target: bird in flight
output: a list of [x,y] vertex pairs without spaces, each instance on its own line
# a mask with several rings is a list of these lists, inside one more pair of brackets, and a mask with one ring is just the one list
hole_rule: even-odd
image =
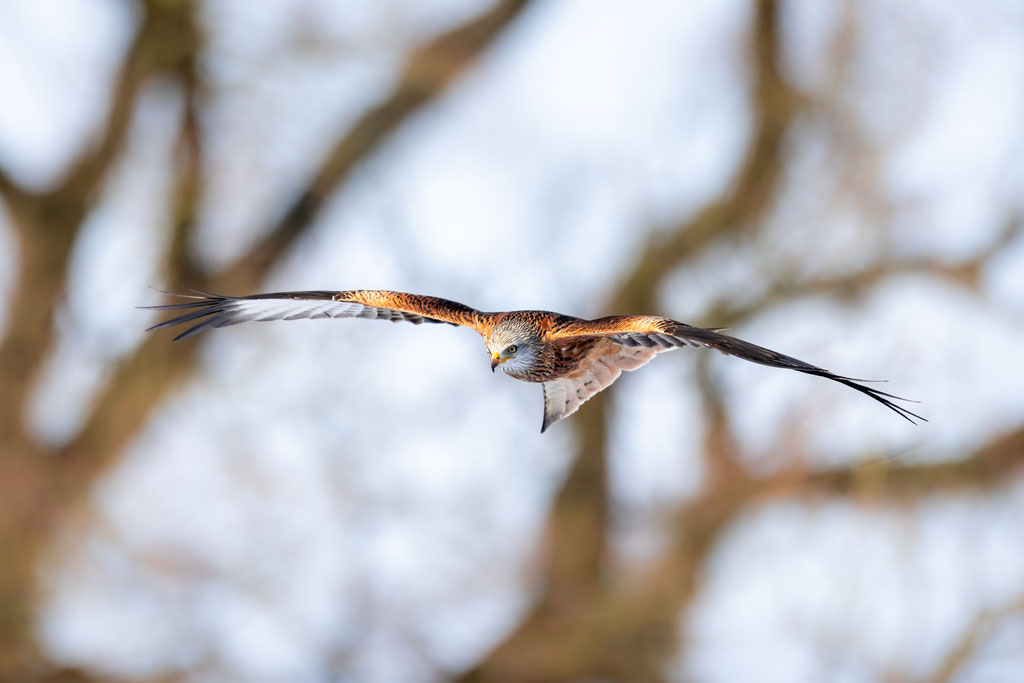
[[833,380],[871,397],[910,422],[926,419],[893,402],[907,400],[865,385],[856,380],[711,329],[699,328],[661,316],[623,315],[587,320],[548,311],[483,312],[443,298],[381,290],[303,291],[257,294],[238,297],[214,295],[175,295],[190,301],[142,308],[189,311],[151,327],[147,331],[199,321],[174,338],[175,342],[206,330],[252,321],[334,318],[358,318],[421,323],[444,323],[472,328],[484,338],[492,372],[498,368],[515,379],[543,384],[544,412],[541,432],[573,413],[592,396],[611,385],[624,370],[632,371],[648,363],[656,354],[687,346],[704,347],[766,366],[788,369]]

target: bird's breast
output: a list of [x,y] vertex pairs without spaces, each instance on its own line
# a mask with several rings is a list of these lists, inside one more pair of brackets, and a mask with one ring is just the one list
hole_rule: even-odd
[[587,339],[564,345],[549,344],[544,346],[534,362],[524,367],[512,367],[506,368],[506,373],[517,379],[524,381],[542,383],[558,379],[572,374],[581,368],[597,345],[597,340]]
[[506,374],[515,379],[523,381],[540,383],[549,381],[558,377],[553,373],[549,364],[543,363],[536,363],[524,368],[503,368]]

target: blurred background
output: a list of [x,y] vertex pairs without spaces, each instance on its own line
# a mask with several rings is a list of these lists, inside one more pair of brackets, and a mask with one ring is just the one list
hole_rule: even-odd
[[[588,1],[238,0],[2,0],[0,7],[0,680],[11,681],[1024,681],[1024,6],[1017,0]],[[648,312],[713,327],[850,376],[881,379],[931,421],[917,427],[843,386],[690,349],[659,357],[541,436],[541,388],[490,373],[482,341],[468,329],[339,320],[237,326],[172,345],[171,334],[142,332],[163,317],[134,307],[169,301],[150,287],[238,294],[287,289],[385,288],[443,296],[486,310],[541,308],[582,316]]]

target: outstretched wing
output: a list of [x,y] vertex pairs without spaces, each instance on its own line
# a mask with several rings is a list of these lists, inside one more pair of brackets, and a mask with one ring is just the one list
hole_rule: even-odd
[[722,333],[716,330],[695,327],[668,318],[649,316],[611,316],[590,321],[576,320],[567,323],[548,333],[549,340],[555,343],[566,343],[575,338],[604,338],[624,347],[631,348],[637,347],[661,351],[686,346],[703,346],[759,364],[793,370],[830,379],[861,392],[884,405],[912,423],[928,420],[893,402],[908,400],[859,383],[865,381],[839,375],[800,360]]
[[260,321],[331,318],[356,318],[388,320],[394,322],[406,321],[414,324],[429,323],[445,323],[470,327],[483,335],[489,334],[492,314],[481,312],[459,303],[440,298],[382,290],[358,290],[354,291],[307,291],[268,293],[236,297],[207,294],[201,296],[175,295],[190,300],[184,303],[141,307],[149,309],[190,311],[151,327],[147,331],[160,329],[194,321],[200,321],[175,337],[175,341],[197,334],[209,328],[217,328],[252,321]]

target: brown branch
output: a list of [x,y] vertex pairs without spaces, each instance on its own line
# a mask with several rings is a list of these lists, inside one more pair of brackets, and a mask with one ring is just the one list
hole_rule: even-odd
[[987,443],[965,458],[953,461],[915,465],[901,465],[892,460],[815,474],[789,472],[778,475],[774,483],[766,481],[763,486],[763,494],[776,494],[781,491],[795,489],[808,495],[825,494],[833,496],[863,495],[868,494],[890,501],[913,500],[932,495],[990,490],[1018,474],[1024,466],[1024,425]]
[[619,586],[612,586],[601,592],[588,610],[582,610],[574,623],[564,624],[550,611],[534,611],[523,629],[522,646],[499,659],[504,668],[487,670],[479,666],[463,677],[463,681],[544,679],[570,680],[585,676],[599,676],[614,680],[656,680],[657,666],[675,646],[678,609],[695,595],[704,561],[725,529],[753,503],[782,495],[871,495],[887,500],[993,487],[1019,472],[1024,464],[1024,427],[988,444],[962,462],[886,469],[883,477],[876,476],[876,466],[863,466],[822,475],[789,472],[757,479],[740,472],[707,488],[702,496],[676,513],[671,544],[646,573]]
[[[70,170],[61,186],[43,196],[47,202],[56,199],[75,202],[87,209],[95,198],[95,192],[106,179],[107,172],[122,150],[137,97],[143,85],[157,73],[178,75],[192,71],[192,62],[198,51],[199,36],[197,30],[194,2],[167,2],[160,0],[146,0],[143,24],[134,41],[111,97],[111,104],[99,141],[91,151],[84,154]],[[77,229],[77,222],[71,227]]]
[[971,289],[977,289],[986,266],[1003,251],[1005,247],[1024,232],[1024,220],[1017,214],[1008,217],[1001,233],[986,247],[968,259],[957,263],[949,263],[927,259],[896,259],[881,261],[855,272],[809,279],[798,279],[794,277],[779,277],[755,299],[738,303],[729,297],[710,304],[704,316],[708,326],[733,326],[774,305],[811,295],[830,294],[841,298],[859,294],[898,275],[916,274],[929,275]]
[[363,160],[412,115],[444,93],[449,85],[479,58],[500,34],[528,5],[528,0],[501,0],[486,13],[467,23],[441,35],[414,51],[407,60],[400,80],[390,97],[366,113],[332,149],[309,185],[300,192],[268,235],[237,265],[217,280],[223,291],[246,292],[256,287],[273,262],[292,245],[301,232],[317,218],[324,202],[348,176],[354,167]]
[[35,376],[53,341],[52,312],[64,290],[69,257],[79,229],[126,140],[127,125],[143,83],[153,74],[177,67],[179,50],[188,43],[192,22],[187,4],[152,3],[129,50],[113,91],[111,107],[96,149],[85,153],[71,168],[64,182],[53,190],[33,196],[23,192],[10,208],[19,246],[19,274],[13,288],[10,324],[0,346],[0,383],[4,388],[0,401],[0,543],[0,635],[0,678],[28,680],[49,671],[35,648],[30,616],[35,602],[34,575],[40,550],[54,514],[64,506],[53,474],[58,462],[29,438],[21,416]]
[[[687,508],[692,515],[680,532],[676,548],[667,553],[649,581],[638,583],[642,588],[617,591],[606,583],[610,560],[602,549],[607,545],[606,418],[610,404],[609,393],[601,393],[574,418],[581,442],[575,463],[548,516],[544,591],[534,608],[504,642],[459,679],[465,681],[572,680],[590,677],[644,681],[660,681],[660,666],[676,643],[675,621],[682,604],[693,592],[699,567],[718,530],[734,515],[738,505],[714,504]],[[754,91],[755,125],[751,144],[730,189],[724,196],[662,238],[653,239],[609,303],[609,311],[634,312],[651,310],[657,286],[670,271],[714,242],[750,228],[769,206],[782,172],[782,142],[794,114],[797,98],[778,72],[777,3],[760,2],[752,31],[756,73]],[[718,501],[734,500],[720,495]]]
[[545,600],[557,611],[571,613],[592,600],[601,587],[607,551],[606,529],[608,524],[607,479],[607,446],[602,427],[612,403],[607,400],[593,409],[577,414],[580,454],[553,502],[553,509],[558,512],[549,517],[543,567],[546,584]]
[[1024,592],[1000,607],[983,611],[978,614],[968,623],[959,640],[948,652],[946,656],[930,674],[919,680],[931,683],[943,683],[956,680],[965,680],[962,676],[964,671],[976,658],[980,650],[1005,621],[1024,612]]
[[25,203],[30,198],[30,194],[25,190],[15,181],[11,177],[4,168],[0,164],[0,200],[9,207],[9,211],[20,211]]
[[[336,146],[312,181],[265,239],[228,271],[214,278],[196,270],[188,255],[188,230],[178,230],[172,243],[170,279],[196,288],[223,291],[248,291],[257,286],[273,264],[315,220],[324,199],[340,186],[359,160],[365,157],[412,113],[443,93],[445,86],[475,59],[527,3],[523,0],[506,0],[484,15],[433,40],[410,55],[404,77],[392,95],[383,104],[368,112]],[[66,491],[80,490],[80,481],[88,480],[110,460],[117,457],[126,441],[141,427],[152,409],[193,370],[195,343],[170,344],[166,338],[155,336],[146,339],[135,355],[121,366],[113,381],[97,399],[96,410],[81,433],[65,448],[59,475]],[[422,61],[435,65],[429,83],[420,75]],[[189,210],[175,222],[185,225],[194,218]],[[436,64],[445,63],[450,71],[438,70]]]
[[654,238],[612,299],[609,311],[653,313],[655,292],[662,279],[683,262],[701,253],[713,242],[753,229],[755,221],[769,208],[779,182],[784,139],[801,100],[781,75],[778,63],[777,3],[773,0],[759,1],[752,36],[757,70],[752,100],[755,119],[751,142],[733,183],[724,196],[703,208],[700,212],[662,237]]
[[[335,146],[307,188],[300,193],[290,209],[264,239],[257,244],[248,255],[215,279],[195,269],[188,254],[188,230],[178,230],[172,243],[169,279],[195,288],[222,291],[252,291],[276,261],[315,220],[325,198],[346,180],[354,166],[387,138],[410,115],[444,92],[444,88],[471,63],[527,4],[524,0],[505,0],[481,16],[434,39],[410,55],[401,83],[386,101],[363,116]],[[84,429],[65,450],[63,477],[69,480],[66,490],[78,489],[76,482],[117,456],[125,442],[142,425],[152,409],[193,370],[195,343],[171,344],[163,337],[147,338],[132,359],[127,361],[95,403],[96,410]],[[188,210],[177,222],[193,220]],[[433,65],[428,70],[420,64]]]
[[21,430],[17,418],[33,379],[50,346],[52,334],[52,311],[65,288],[67,265],[77,232],[95,199],[96,189],[105,181],[107,172],[123,148],[130,116],[142,83],[155,73],[177,65],[179,45],[188,44],[191,17],[173,13],[164,3],[156,2],[153,11],[148,12],[131,46],[114,88],[112,102],[100,141],[94,151],[84,154],[69,172],[66,180],[55,189],[39,195],[23,194],[10,205],[13,224],[20,248],[19,276],[14,286],[10,324],[0,347],[0,382],[5,388],[6,397],[0,412],[0,431]]
[[53,189],[40,193],[32,193],[20,187],[6,174],[0,171],[0,189],[18,207],[21,220],[13,221],[22,239],[28,239],[38,234],[50,245],[58,238],[61,249],[52,251],[68,251],[79,226],[95,200],[97,191],[106,180],[108,171],[120,155],[130,128],[129,124],[141,88],[155,73],[178,73],[194,52],[197,39],[191,2],[169,3],[158,0],[147,0],[141,25],[133,39],[112,89],[107,114],[100,128],[95,134],[96,142],[76,159],[65,173],[63,180]]
[[737,478],[726,488],[719,488],[682,509],[676,514],[675,531],[671,545],[647,572],[620,585],[608,585],[588,603],[568,615],[543,602],[530,613],[511,638],[497,648],[485,661],[463,674],[458,680],[475,683],[486,681],[508,682],[528,680],[565,681],[589,679],[660,682],[665,658],[678,644],[677,623],[680,606],[690,600],[697,590],[699,576],[706,558],[724,529],[736,518],[750,499],[753,488],[749,480]]
[[[37,273],[38,259],[48,259],[44,281],[20,283],[16,292],[11,330],[30,330],[23,339],[10,334],[0,354],[5,392],[0,421],[5,457],[0,458],[0,547],[6,560],[0,564],[0,678],[31,679],[41,662],[32,640],[31,617],[35,563],[56,521],[64,517],[79,501],[99,473],[118,456],[155,407],[191,371],[195,358],[195,344],[172,344],[165,338],[150,337],[121,367],[94,404],[94,411],[81,433],[56,455],[26,437],[19,418],[32,372],[48,346],[50,310],[66,276],[67,255],[93,196],[123,142],[128,113],[144,77],[159,68],[177,69],[175,76],[187,86],[188,113],[183,121],[173,239],[169,261],[170,277],[186,286],[234,288],[253,286],[314,220],[324,199],[346,180],[353,167],[375,149],[408,117],[444,92],[447,85],[478,57],[527,4],[526,0],[503,0],[487,13],[435,39],[413,53],[392,96],[362,118],[335,147],[308,188],[252,254],[215,281],[194,267],[187,252],[200,188],[195,126],[195,73],[192,65],[198,51],[194,39],[180,39],[176,46],[154,47],[146,42],[173,37],[195,4],[152,2],[116,89],[104,140],[71,171],[61,188],[36,204],[39,215],[23,218],[50,221],[49,236],[39,239],[40,254],[22,248],[21,272]],[[21,381],[21,391],[11,394],[7,378]],[[37,234],[26,226],[21,234]]]

